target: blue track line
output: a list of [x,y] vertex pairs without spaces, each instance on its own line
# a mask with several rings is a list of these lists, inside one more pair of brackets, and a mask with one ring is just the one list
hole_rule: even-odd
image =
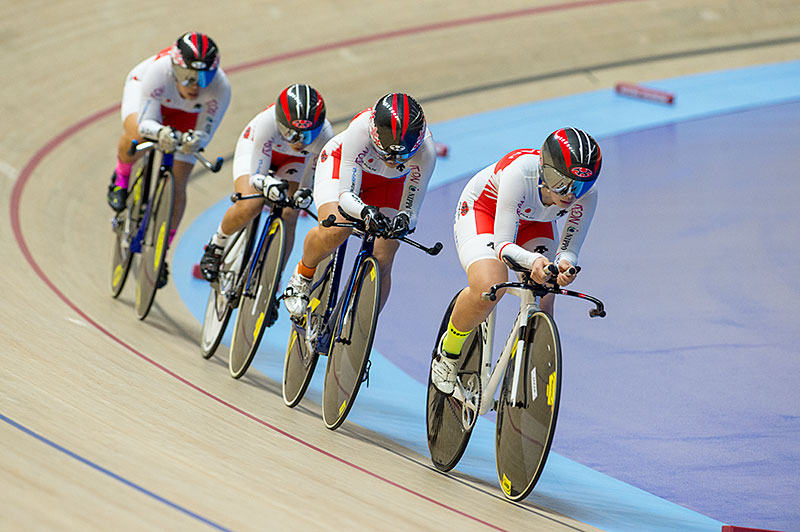
[[230,531],[230,530],[163,497],[117,474],[73,452],[20,424],[0,413],[0,419],[15,428],[49,446],[90,467],[146,495],[168,506],[213,528],[222,531]]

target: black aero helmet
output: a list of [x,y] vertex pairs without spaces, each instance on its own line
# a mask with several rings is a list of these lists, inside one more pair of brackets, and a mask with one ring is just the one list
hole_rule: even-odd
[[601,170],[602,156],[599,146],[593,138],[586,132],[575,128],[564,128],[553,132],[546,139],[541,149],[542,185],[559,195],[565,195],[574,194],[576,199],[588,192],[595,182]]
[[307,145],[312,143],[320,132],[325,122],[326,111],[324,102],[320,93],[308,85],[304,84],[293,84],[282,91],[276,101],[275,110],[278,127],[281,135],[291,144],[300,143]]
[[404,93],[390,93],[378,100],[373,109],[370,119],[370,135],[379,156],[386,161],[395,162],[402,162],[413,156],[419,148],[425,136],[426,130],[426,122],[422,108],[416,100]]
[[196,32],[190,32],[180,36],[170,50],[174,73],[180,84],[186,86],[196,83],[200,87],[206,87],[211,83],[218,68],[219,62],[219,55],[217,46],[211,38],[204,34]]

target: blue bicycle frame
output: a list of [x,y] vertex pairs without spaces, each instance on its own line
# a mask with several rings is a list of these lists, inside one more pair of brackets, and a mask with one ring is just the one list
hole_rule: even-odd
[[[146,211],[140,224],[136,234],[131,241],[130,246],[130,251],[133,253],[140,253],[145,230],[146,230],[153,206],[153,198],[149,197]],[[172,168],[174,157],[174,153],[162,153],[163,157],[161,162],[157,179],[160,179],[161,175],[168,169]],[[147,179],[148,188],[150,187],[152,176]],[[150,194],[149,189],[146,193]],[[154,154],[149,155],[154,157]]]
[[[338,291],[347,244],[347,240],[341,244],[335,253],[335,258],[325,267],[329,270],[334,269],[332,274],[326,272],[317,283],[312,286],[311,293],[330,276],[331,287],[329,300],[324,315],[325,326],[320,333],[316,348],[317,353],[327,355],[330,349],[331,341],[342,342],[342,331],[343,323],[339,323],[338,317],[342,309],[342,302],[348,301],[355,288],[356,274],[361,264],[367,256],[371,256],[373,252],[374,239],[371,235],[362,239],[361,247],[354,261],[354,266],[351,272],[344,292],[341,299],[338,298]],[[298,327],[297,323],[292,326]]]

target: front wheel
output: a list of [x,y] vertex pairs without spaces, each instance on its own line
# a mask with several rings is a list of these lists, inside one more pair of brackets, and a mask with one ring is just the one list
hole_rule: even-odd
[[213,355],[220,343],[233,310],[233,300],[239,297],[237,290],[243,264],[247,261],[258,226],[258,216],[242,230],[229,237],[221,257],[218,280],[211,284],[201,335],[201,355],[207,359]]
[[249,262],[247,266],[249,270],[244,272],[245,278],[237,314],[229,357],[229,368],[231,376],[237,379],[245,374],[256,354],[264,331],[273,324],[277,316],[277,303],[275,299],[283,265],[282,260],[286,239],[283,220],[278,216],[268,221],[269,226],[263,229],[267,232],[254,263]]
[[331,296],[331,289],[333,273],[331,269],[336,257],[336,252],[330,259],[321,263],[317,268],[311,285],[312,289],[309,295],[309,302],[307,310],[300,325],[293,321],[283,371],[282,391],[284,402],[288,407],[293,408],[301,401],[313,376],[318,358],[318,342],[325,326],[325,316]]
[[174,180],[172,174],[168,172],[157,180],[156,190],[152,198],[151,209],[147,221],[140,252],[136,296],[136,307],[137,315],[140,320],[144,320],[151,308],[154,299],[162,269],[166,268],[165,260],[169,243],[169,236],[173,211],[174,187]]
[[[476,327],[464,342],[459,359],[458,380],[458,395],[447,396],[439,392],[433,384],[428,371],[428,382],[426,420],[428,445],[432,462],[439,471],[449,471],[458,463],[466,448],[479,412],[482,394],[480,371],[483,343],[483,327]],[[446,331],[458,293],[451,301],[442,319],[434,347],[434,357],[440,339]]]
[[132,186],[129,187],[125,210],[115,214],[112,222],[113,240],[111,258],[111,272],[109,288],[112,297],[117,298],[122,291],[129,272],[133,254],[130,248],[131,241],[138,230],[141,221],[142,201],[143,197],[142,188],[145,180],[144,175],[148,168],[152,155],[148,154],[137,161],[132,169],[131,176]]
[[517,380],[516,391],[513,386],[515,367],[513,359],[507,367],[498,401],[498,410],[496,428],[496,462],[498,477],[505,496],[512,501],[522,500],[532,491],[544,468],[555,431],[561,389],[561,348],[558,332],[553,318],[545,312],[539,310],[528,320],[524,354]]
[[380,300],[380,270],[377,260],[368,256],[359,266],[351,294],[344,296],[331,342],[323,389],[322,409],[325,426],[333,431],[342,424],[353,405],[360,386],[365,377],[365,372],[372,346],[377,323]]

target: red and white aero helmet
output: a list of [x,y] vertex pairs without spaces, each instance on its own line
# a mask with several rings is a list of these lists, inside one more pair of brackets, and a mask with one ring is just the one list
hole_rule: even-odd
[[195,84],[202,88],[209,86],[217,71],[220,59],[217,46],[211,38],[204,34],[196,32],[190,32],[179,37],[170,50],[170,54],[173,66],[173,70],[179,83],[184,86]]
[[541,149],[541,185],[560,195],[574,194],[576,200],[591,189],[600,173],[602,162],[602,156],[599,145],[589,134],[582,130],[574,128],[565,128],[554,131],[547,137]]

